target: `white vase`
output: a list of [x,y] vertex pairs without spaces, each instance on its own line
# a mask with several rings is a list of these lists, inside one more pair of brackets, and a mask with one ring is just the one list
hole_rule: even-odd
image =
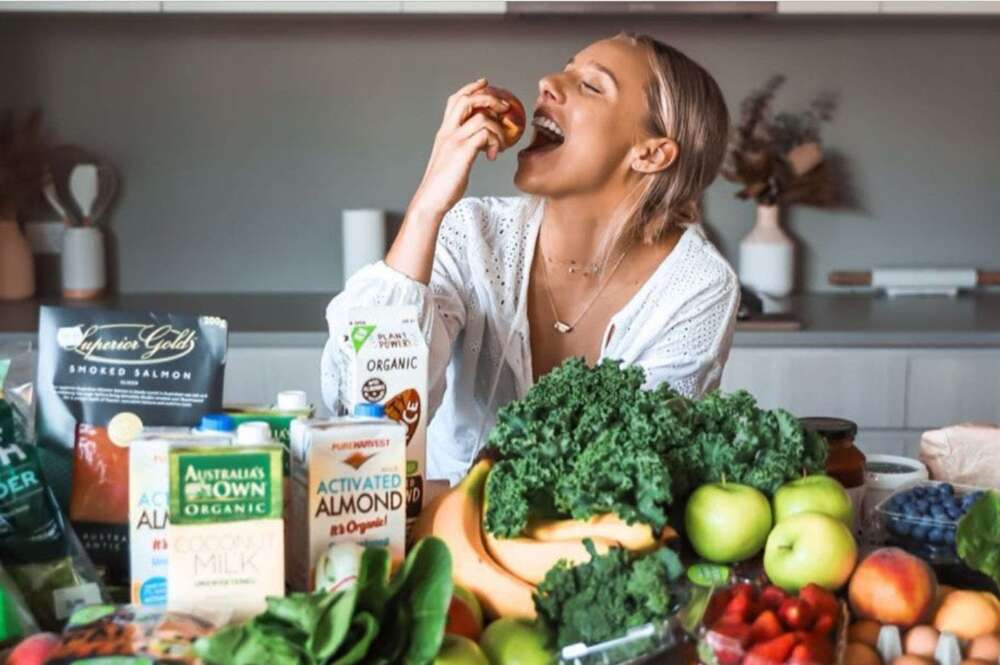
[[105,252],[103,233],[98,228],[91,226],[73,226],[66,229],[63,235],[63,245],[61,259],[62,285],[63,298],[72,299],[90,299],[98,297],[103,293],[106,285]]
[[792,239],[782,228],[780,222],[780,208],[776,205],[757,205],[756,224],[740,244],[739,275],[742,284],[766,296],[783,297],[791,293],[794,286],[795,245]]

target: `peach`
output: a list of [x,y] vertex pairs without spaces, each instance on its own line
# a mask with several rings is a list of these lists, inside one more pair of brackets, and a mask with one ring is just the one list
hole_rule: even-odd
[[849,628],[848,633],[848,641],[862,643],[874,648],[876,647],[880,631],[882,626],[878,622],[867,620],[855,621]]
[[[494,86],[488,86],[479,92],[491,95],[509,103],[509,109],[496,118],[500,123],[504,134],[505,144],[503,148],[508,148],[513,145],[521,138],[526,126],[526,111],[520,100],[508,90]],[[486,113],[482,109],[477,112]],[[492,112],[487,115],[494,115]]]
[[473,594],[464,587],[455,584],[452,598],[447,615],[446,634],[462,636],[477,642],[480,637],[483,629],[483,617],[481,607]]
[[61,644],[60,637],[52,633],[37,633],[26,638],[20,642],[10,654],[6,661],[7,665],[41,665],[47,662],[50,656]]
[[843,662],[852,665],[882,665],[881,659],[877,652],[871,647],[865,644],[858,642],[848,644],[844,653]]
[[992,594],[986,592],[954,590],[943,599],[934,617],[934,625],[937,630],[952,632],[962,640],[972,640],[978,637],[995,633],[1000,629],[1000,612]]
[[935,574],[924,561],[898,548],[882,548],[871,553],[859,564],[849,583],[848,596],[852,610],[856,617],[907,628],[916,624],[929,615],[935,601],[937,583]]

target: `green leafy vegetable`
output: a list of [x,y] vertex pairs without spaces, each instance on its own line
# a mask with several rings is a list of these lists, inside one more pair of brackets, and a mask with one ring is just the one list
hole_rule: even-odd
[[557,648],[581,642],[591,645],[621,636],[629,629],[651,622],[665,620],[674,608],[670,590],[671,584],[684,574],[684,568],[676,554],[668,548],[662,548],[644,556],[634,557],[617,547],[602,555],[598,555],[591,540],[586,539],[585,544],[592,558],[589,562],[573,567],[563,561],[551,569],[537,589],[535,604],[540,621],[554,637]]
[[1000,492],[990,491],[977,500],[959,522],[956,534],[956,545],[959,556],[968,566],[990,577],[1000,587]]
[[663,384],[652,390],[643,390],[644,372],[640,367],[622,367],[618,361],[606,360],[591,369],[582,359],[572,358],[542,378],[525,397],[502,408],[488,442],[500,458],[487,480],[490,503],[486,512],[486,528],[495,535],[511,538],[520,534],[530,518],[564,516],[581,519],[612,511],[628,522],[643,522],[658,530],[665,526],[670,506],[704,483],[727,479],[772,493],[783,483],[804,473],[823,471],[827,448],[817,435],[803,431],[796,418],[783,410],[760,410],[752,396],[743,391],[727,395],[715,392],[696,402],[683,396]]
[[427,665],[435,658],[442,642],[452,593],[452,561],[447,545],[437,538],[426,538],[416,544],[395,576],[389,580],[390,562],[388,550],[381,548],[367,548],[362,556],[357,583],[354,587],[336,592],[294,593],[282,598],[268,598],[266,611],[244,624],[228,627],[195,643],[195,651],[204,662],[216,665],[319,665],[384,664]]

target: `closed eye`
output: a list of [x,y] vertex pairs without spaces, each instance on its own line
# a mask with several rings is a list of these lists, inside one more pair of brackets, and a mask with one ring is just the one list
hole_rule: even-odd
[[594,86],[586,82],[583,82],[582,85],[586,88],[593,92],[600,94],[601,90]]

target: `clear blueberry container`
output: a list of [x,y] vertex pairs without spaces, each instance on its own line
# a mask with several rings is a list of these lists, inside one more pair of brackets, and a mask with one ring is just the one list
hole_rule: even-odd
[[875,513],[882,539],[887,544],[897,546],[919,556],[934,565],[948,565],[960,563],[955,547],[955,539],[958,522],[971,507],[986,491],[982,488],[937,481],[919,481],[899,488],[876,506]]

